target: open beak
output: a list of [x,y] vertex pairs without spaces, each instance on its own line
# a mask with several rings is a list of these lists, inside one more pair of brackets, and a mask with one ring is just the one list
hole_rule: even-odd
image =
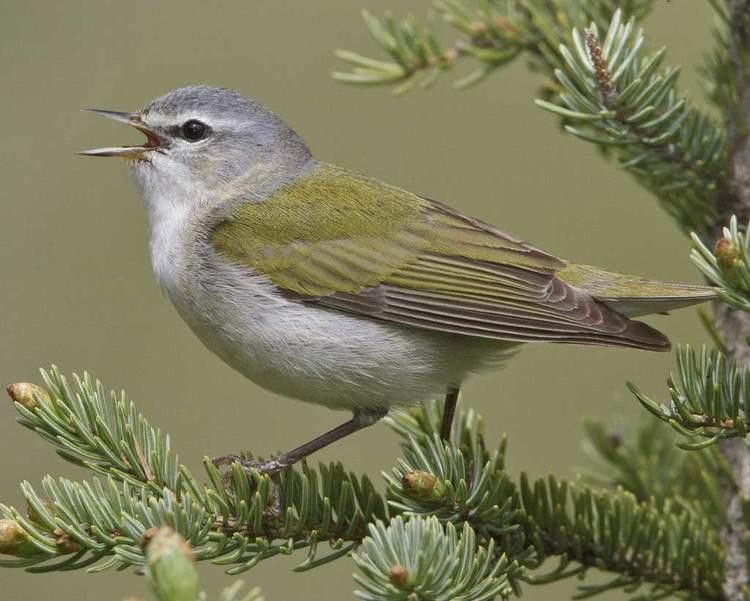
[[83,109],[89,112],[94,113],[119,122],[125,123],[134,127],[143,133],[147,139],[145,144],[138,146],[107,147],[88,150],[78,152],[78,154],[89,156],[121,157],[128,159],[138,159],[150,151],[164,146],[164,140],[144,124],[139,113],[121,112],[97,109]]

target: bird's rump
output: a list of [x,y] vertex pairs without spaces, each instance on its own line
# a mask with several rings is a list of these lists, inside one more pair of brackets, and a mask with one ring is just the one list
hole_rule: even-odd
[[569,264],[480,221],[465,216],[441,204],[331,165],[318,164],[307,174],[282,187],[263,202],[244,203],[215,227],[210,238],[216,251],[266,277],[290,298],[303,302],[424,329],[475,337],[522,342],[542,341],[635,347],[651,350],[668,350],[669,340],[649,325],[625,317],[584,288],[567,282],[557,274],[564,273]]

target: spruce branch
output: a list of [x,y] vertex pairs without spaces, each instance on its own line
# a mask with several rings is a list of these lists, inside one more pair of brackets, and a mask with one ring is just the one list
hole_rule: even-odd
[[621,488],[633,494],[641,503],[653,499],[657,507],[662,508],[668,503],[676,510],[686,511],[709,520],[714,528],[719,529],[725,524],[725,508],[718,493],[718,479],[723,467],[717,449],[712,447],[685,454],[676,444],[682,435],[677,434],[660,420],[644,419],[624,430],[605,425],[602,421],[589,420],[584,424],[586,436],[583,447],[588,459],[589,466],[584,473],[584,481],[594,486],[614,490]]
[[71,462],[136,486],[147,486],[157,493],[165,487],[176,491],[180,486],[180,474],[177,457],[172,453],[168,436],[150,426],[143,416],[137,412],[133,403],[128,401],[124,393],[106,392],[98,381],[94,382],[86,373],[82,379],[74,375],[74,387],[70,386],[54,365],[50,370],[41,372],[46,389],[30,384],[14,384],[7,390],[21,415],[19,422],[56,446],[60,456]]
[[[434,7],[441,20],[460,36],[457,40],[446,44],[440,41],[441,37],[433,25],[418,25],[412,16],[399,20],[389,13],[382,19],[363,11],[364,21],[373,39],[390,56],[391,62],[372,58],[347,50],[336,50],[336,56],[351,66],[352,71],[334,71],[333,78],[344,83],[393,85],[394,94],[403,93],[417,86],[424,88],[432,85],[442,73],[453,69],[461,63],[473,63],[474,69],[453,83],[459,90],[479,83],[496,70],[520,56],[528,56],[535,70],[551,74],[557,48],[573,26],[583,27],[592,21],[605,26],[616,4],[611,0],[594,0],[587,2],[568,2],[560,0],[473,0],[469,3],[458,0],[435,0]],[[627,0],[618,3],[627,13],[637,17],[645,16],[652,8],[655,0]]]
[[635,496],[620,489],[613,491],[594,491],[587,487],[554,479],[532,483],[522,476],[520,491],[524,509],[532,526],[542,533],[535,546],[541,557],[558,556],[559,564],[556,570],[541,579],[541,583],[567,576],[584,574],[587,568],[592,567],[617,574],[611,581],[598,585],[581,585],[581,596],[588,596],[616,588],[630,592],[644,585],[649,585],[638,598],[655,599],[670,595],[688,592],[693,596],[704,598],[718,598],[722,577],[722,552],[714,531],[707,519],[678,509],[668,502],[660,508],[653,501],[639,502]]
[[[428,403],[423,410],[396,414],[388,419],[403,438],[403,455],[391,474],[386,474],[388,504],[400,515],[413,518],[428,515],[450,524],[469,523],[481,542],[492,540],[507,559],[525,568],[525,572],[510,575],[510,585],[520,591],[520,581],[541,584],[575,575],[581,577],[591,568],[612,572],[618,575],[604,586],[582,586],[582,594],[593,594],[614,588],[647,587],[645,598],[657,598],[663,594],[689,591],[705,598],[718,598],[722,580],[722,554],[716,535],[716,523],[699,509],[686,512],[680,502],[672,499],[640,499],[621,488],[610,491],[595,491],[580,482],[573,483],[552,478],[533,481],[524,474],[516,485],[504,470],[505,443],[501,444],[499,452],[488,452],[481,435],[481,420],[472,409],[461,414],[458,446],[445,445],[437,436],[440,422],[436,405]],[[539,573],[540,566],[551,557],[557,558],[558,566],[549,573]],[[412,475],[418,475],[420,486],[413,487]]]
[[678,68],[663,67],[665,49],[650,54],[644,47],[644,34],[635,24],[651,9],[652,2],[572,2],[537,0],[502,2],[473,0],[473,10],[456,1],[437,2],[437,10],[447,22],[465,36],[447,49],[440,46],[433,31],[416,27],[411,19],[399,23],[391,15],[382,21],[366,14],[365,20],[375,40],[394,58],[392,64],[345,51],[337,51],[339,57],[356,66],[353,73],[334,73],[335,79],[352,83],[397,83],[396,92],[432,84],[440,73],[455,66],[460,59],[470,57],[480,65],[466,77],[456,82],[459,88],[476,83],[521,54],[530,57],[532,69],[546,75],[539,106],[556,114],[567,132],[593,144],[612,157],[643,186],[653,193],[684,232],[707,230],[716,219],[715,198],[733,195],[727,186],[727,134],[709,115],[690,106],[677,89]]
[[[26,482],[22,485],[27,511],[0,504],[0,551],[15,558],[1,560],[0,565],[37,571],[128,568],[149,572],[149,545],[155,531],[168,526],[183,538],[197,561],[208,560],[226,567],[229,574],[245,571],[264,559],[305,549],[307,555],[298,569],[310,569],[358,550],[359,582],[373,598],[391,600],[422,590],[442,590],[457,594],[488,596],[518,593],[522,582],[542,583],[600,568],[618,575],[609,585],[582,589],[587,594],[610,588],[646,586],[649,598],[678,590],[716,599],[722,579],[722,553],[709,519],[664,502],[641,501],[625,490],[595,491],[585,485],[553,479],[515,482],[504,469],[505,442],[494,452],[486,448],[479,416],[472,411],[461,412],[456,427],[456,446],[447,445],[435,435],[441,419],[435,402],[422,410],[396,414],[388,420],[403,437],[403,458],[387,478],[385,499],[368,480],[348,473],[339,465],[284,470],[277,480],[255,474],[250,479],[238,463],[225,474],[206,459],[207,483],[201,483],[181,465],[178,478],[164,479],[169,485],[157,489],[149,478],[125,477],[120,457],[84,463],[96,473],[106,475],[84,482],[46,477],[39,492]],[[38,424],[34,430],[58,447],[59,441],[51,432],[66,432],[67,455],[77,459],[82,451],[101,447],[91,429],[65,429],[47,413],[78,402],[81,416],[97,410],[110,417],[109,428],[124,437],[112,446],[133,451],[136,440],[157,440],[157,432],[142,418],[143,429],[138,437],[129,436],[124,426],[137,412],[134,407],[118,412],[123,397],[104,394],[102,385],[84,376],[73,390],[59,384],[65,380],[56,372],[43,390],[27,386],[12,387],[23,422]],[[384,564],[385,543],[395,546],[399,541],[408,549],[432,549],[441,565],[462,566],[458,571],[433,572],[410,553],[396,553]],[[542,562],[556,556],[559,566],[550,573],[539,573]],[[99,422],[88,422],[89,428],[101,428]],[[322,554],[321,542],[331,549]],[[401,522],[387,521],[400,516]]]
[[692,234],[693,246],[691,258],[709,281],[717,286],[717,293],[722,301],[737,310],[750,313],[750,241],[746,231],[741,231],[738,226],[737,218],[733,214],[728,227],[724,228],[721,236],[716,240],[713,249],[709,249],[696,234]]
[[[146,561],[140,541],[151,528],[168,525],[186,539],[198,559],[226,565],[230,574],[247,570],[263,559],[305,548],[309,553],[299,569],[305,569],[346,554],[350,544],[360,542],[370,522],[387,517],[384,501],[367,478],[348,474],[340,464],[284,472],[277,483],[257,474],[250,480],[238,463],[225,475],[207,459],[203,460],[209,483],[201,483],[185,468],[170,460],[168,438],[152,427],[122,395],[106,394],[101,384],[86,376],[74,379],[76,388],[70,389],[56,368],[42,374],[47,385],[42,394],[35,388],[29,403],[28,395],[14,397],[22,423],[56,446],[64,446],[63,456],[106,477],[88,482],[44,478],[41,493],[28,483],[21,484],[28,511],[0,505],[0,513],[9,542],[1,548],[18,559],[2,560],[0,565],[39,571],[66,570],[88,567],[95,571],[111,568],[143,567]],[[130,463],[140,461],[138,448],[145,449],[144,457],[157,480],[133,469]],[[11,386],[9,392],[18,395],[32,389],[27,385]],[[332,549],[328,555],[319,552],[325,543]],[[139,424],[133,435],[130,425]],[[97,416],[87,420],[80,416]]]
[[561,90],[556,102],[536,101],[541,107],[561,117],[566,131],[603,148],[616,157],[621,167],[629,172],[658,198],[664,208],[677,222],[684,231],[704,230],[715,220],[714,199],[726,182],[726,142],[724,132],[709,116],[688,106],[687,100],[679,94],[677,87],[678,68],[662,67],[666,49],[649,54],[644,48],[644,36],[633,18],[626,22],[622,21],[622,12],[617,10],[602,40],[595,23],[581,33],[574,28],[571,44],[559,47],[565,63],[554,72]]
[[750,402],[750,377],[747,367],[740,367],[717,350],[708,351],[704,346],[699,356],[689,347],[677,349],[677,371],[670,376],[668,383],[671,402],[667,405],[654,401],[639,391],[633,384],[629,384],[630,389],[644,407],[659,419],[669,424],[690,441],[678,443],[681,448],[688,450],[698,450],[729,438],[746,438],[748,434],[746,419]]
[[520,567],[497,554],[492,539],[486,547],[477,543],[476,534],[465,521],[460,532],[450,523],[444,525],[435,517],[407,520],[397,516],[387,524],[380,522],[372,524],[360,550],[353,556],[361,574],[354,577],[364,590],[356,592],[360,598],[370,601],[425,599],[436,601],[451,601],[462,599],[477,601],[488,601],[497,597],[508,598],[514,591],[508,575],[521,571]]

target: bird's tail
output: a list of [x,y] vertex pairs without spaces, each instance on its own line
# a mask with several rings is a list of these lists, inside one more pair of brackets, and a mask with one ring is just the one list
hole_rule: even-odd
[[714,299],[716,295],[715,289],[703,286],[671,283],[651,280],[640,277],[610,272],[589,265],[568,264],[565,268],[558,272],[557,276],[570,285],[585,290],[621,314],[630,317],[636,317],[651,314],[663,313]]

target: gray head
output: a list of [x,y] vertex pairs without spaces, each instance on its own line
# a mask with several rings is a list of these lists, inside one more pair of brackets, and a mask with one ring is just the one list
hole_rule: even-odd
[[130,113],[96,110],[92,112],[132,125],[145,134],[148,140],[141,146],[106,148],[85,151],[81,154],[97,156],[117,156],[127,159],[142,185],[165,185],[164,178],[197,181],[209,189],[225,184],[246,173],[254,166],[293,170],[302,166],[310,159],[309,151],[292,129],[262,105],[232,90],[202,85],[195,85],[177,89],[152,101],[137,112]]

